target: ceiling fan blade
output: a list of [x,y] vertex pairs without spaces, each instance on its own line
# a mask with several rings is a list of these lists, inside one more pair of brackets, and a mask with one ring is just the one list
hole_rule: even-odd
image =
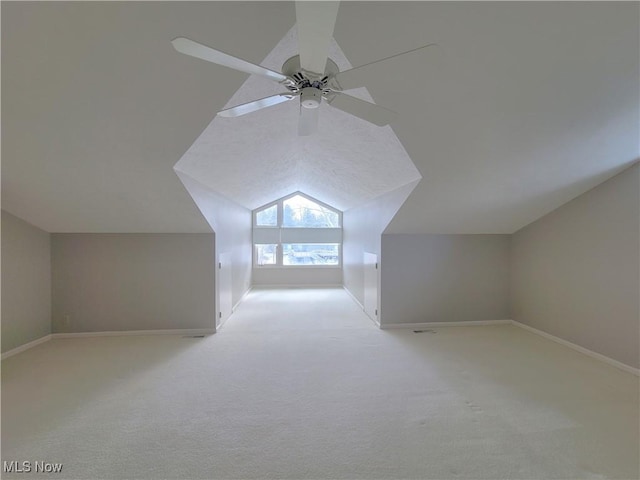
[[318,122],[320,108],[304,108],[301,104],[300,109],[300,114],[298,128],[298,132],[299,136],[306,136],[310,135],[316,131]]
[[346,94],[336,92],[335,97],[329,101],[330,105],[343,111],[379,126],[383,126],[388,124],[395,118],[396,113],[388,109]]
[[247,73],[262,76],[281,83],[289,79],[285,75],[227,54],[183,37],[172,40],[173,47],[179,52],[184,54]]
[[338,1],[300,1],[296,2],[296,15],[298,32],[300,64],[303,69],[318,74],[324,74],[328,53],[329,42],[332,37],[339,5]]
[[283,93],[267,97],[243,104],[238,105],[218,112],[217,115],[224,117],[237,117],[262,109],[282,103],[293,99],[296,95],[289,93]]
[[436,50],[437,44],[434,43],[401,53],[345,71],[337,73],[334,78],[341,90],[347,90],[360,87],[365,86],[367,80],[382,71],[377,69],[383,66],[385,76],[395,73],[400,76],[412,65],[418,63],[427,59]]

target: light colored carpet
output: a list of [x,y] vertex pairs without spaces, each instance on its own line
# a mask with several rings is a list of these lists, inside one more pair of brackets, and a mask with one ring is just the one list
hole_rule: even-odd
[[[109,337],[53,340],[2,362],[2,460],[63,462],[63,472],[51,478],[270,478],[565,479],[639,478],[638,378],[513,326],[436,328],[434,333],[378,330],[342,289],[253,291],[218,334],[201,339],[166,336]],[[3,478],[47,478],[44,474],[4,474]]]

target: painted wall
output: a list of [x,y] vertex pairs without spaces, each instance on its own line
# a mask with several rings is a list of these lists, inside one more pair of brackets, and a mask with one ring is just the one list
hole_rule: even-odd
[[215,233],[215,245],[216,265],[219,260],[219,254],[231,252],[232,262],[232,299],[233,305],[238,303],[251,286],[252,282],[252,259],[251,226],[252,219],[250,210],[216,193],[185,173],[175,170],[177,174],[191,195],[206,219]]
[[425,234],[382,234],[381,280],[381,325],[405,323],[470,321],[509,319],[509,235],[447,235]]
[[253,286],[338,286],[342,285],[342,269],[338,268],[308,268],[300,266],[301,267],[283,268],[270,268],[266,267],[262,268],[256,267],[253,272]]
[[214,275],[214,235],[210,233],[194,234],[51,234],[52,273],[52,319],[54,332],[88,332],[167,329],[215,328]]
[[26,343],[43,337],[51,333],[51,267],[50,234],[2,210],[1,217],[1,294],[2,334],[1,349],[3,353]]
[[419,179],[376,198],[372,201],[364,205],[347,210],[343,215],[343,279],[344,285],[360,303],[364,304],[364,266],[363,259],[364,252],[374,253],[380,257],[381,251],[381,236],[384,230],[398,210],[418,183]]
[[639,223],[640,219],[640,168],[637,164],[515,233],[512,242],[511,267],[512,274],[511,315],[513,319],[634,367],[640,367],[640,283],[639,279],[640,255]]

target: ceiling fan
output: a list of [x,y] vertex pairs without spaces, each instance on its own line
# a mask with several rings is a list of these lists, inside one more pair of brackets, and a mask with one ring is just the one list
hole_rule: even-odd
[[347,94],[342,91],[364,86],[367,79],[373,75],[375,69],[384,63],[391,73],[404,71],[403,66],[418,61],[417,56],[436,44],[427,45],[358,67],[340,72],[335,62],[328,58],[327,51],[333,31],[339,5],[338,1],[317,2],[313,1],[295,1],[299,43],[299,55],[292,57],[285,62],[280,73],[227,54],[183,37],[172,40],[173,46],[178,52],[247,73],[261,76],[280,84],[288,91],[222,110],[217,114],[223,117],[237,117],[300,97],[300,109],[298,133],[303,136],[312,134],[317,128],[319,109],[323,99],[331,106],[379,126],[388,125],[396,115],[393,111]]

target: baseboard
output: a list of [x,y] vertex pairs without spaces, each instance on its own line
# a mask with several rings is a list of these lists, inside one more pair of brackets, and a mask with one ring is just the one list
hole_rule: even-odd
[[512,320],[484,320],[480,321],[467,321],[443,322],[408,323],[392,324],[381,325],[380,328],[384,330],[391,329],[417,329],[439,327],[448,327],[471,326],[505,325],[511,324]]
[[376,327],[381,328],[381,326],[378,320],[373,318],[366,313],[363,308],[363,310],[364,312],[367,317],[368,318],[373,322]]
[[343,285],[342,287],[346,292],[363,311],[368,318],[379,328],[380,328],[380,324],[378,320],[373,318],[366,313],[364,306],[347,287]]
[[244,293],[238,301],[232,308],[232,314],[240,304],[246,299],[247,295],[251,292],[253,287],[251,285]]
[[548,333],[513,320],[511,320],[511,324],[538,335],[572,349],[625,371],[633,374],[640,377],[640,369],[628,365],[601,354],[590,350]]
[[[235,305],[232,307],[231,314],[233,314],[239,305],[244,301],[247,296],[251,291],[253,287],[250,286],[244,293]],[[228,315],[220,324],[216,326],[216,332],[220,330],[227,322],[231,315]]]
[[50,336],[55,339],[77,338],[92,337],[117,336],[129,336],[152,335],[210,335],[215,333],[215,329],[211,328],[212,329],[177,329],[155,330],[118,331],[88,332],[66,333],[55,333]]
[[362,310],[364,310],[364,306],[347,287],[343,285],[342,287],[345,291],[354,301]]
[[45,336],[27,343],[1,354],[0,359],[3,360],[17,354],[34,347],[47,341],[51,340],[53,334],[49,334]]
[[[443,322],[409,323],[380,325],[373,320],[382,330],[395,329],[415,329],[439,327],[470,326],[503,325],[508,324],[513,325],[538,335],[613,366],[629,373],[640,376],[640,369],[628,365],[545,332],[513,320],[493,320],[477,321]],[[111,331],[101,332],[53,333],[27,343],[1,354],[0,359],[2,360],[27,350],[52,339],[112,336],[157,335],[210,335],[215,333],[215,329],[168,329],[164,330]],[[344,287],[345,291],[354,299],[358,305],[362,306],[348,289]],[[249,293],[250,289],[244,294],[243,298]]]

